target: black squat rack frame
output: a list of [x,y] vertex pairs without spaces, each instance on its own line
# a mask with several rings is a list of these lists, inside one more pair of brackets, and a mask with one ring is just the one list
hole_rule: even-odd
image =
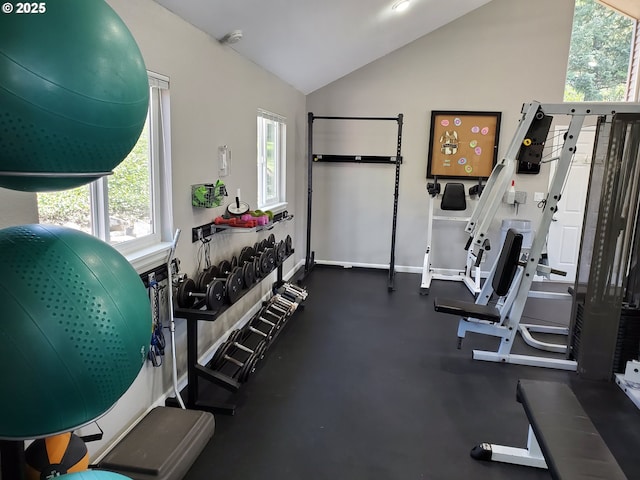
[[[390,164],[395,165],[394,202],[388,284],[388,291],[394,291],[395,257],[395,246],[399,189],[400,169],[402,162],[401,150],[403,119],[402,112],[396,117],[363,117],[341,116],[315,116],[312,112],[308,112],[308,194],[306,252],[304,272],[305,277],[313,269],[315,253],[311,249],[311,231],[313,176],[313,164],[317,162],[339,162],[362,163]],[[328,120],[353,120],[376,121],[396,121],[398,126],[397,135],[397,144],[396,156],[348,155],[330,155],[313,153],[313,127],[314,121],[319,119]]]

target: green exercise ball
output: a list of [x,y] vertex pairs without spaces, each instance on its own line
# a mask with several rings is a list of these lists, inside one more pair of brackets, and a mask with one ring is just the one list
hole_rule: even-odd
[[111,246],[93,236],[68,228],[44,225],[24,225],[0,230],[0,335],[3,344],[0,350],[0,372],[5,394],[0,396],[0,438],[9,439],[38,438],[72,430],[101,416],[122,396],[136,378],[146,358],[151,332],[151,310],[146,290],[139,276],[125,258]]
[[[0,186],[22,191],[47,191],[68,189],[85,184],[114,169],[128,154],[136,143],[144,126],[149,104],[149,87],[145,64],[133,36],[121,19],[104,0],[58,0],[40,3],[46,10],[42,13],[20,14],[14,12],[0,14]],[[29,172],[28,176],[15,174]]]
[[112,472],[107,471],[95,470],[88,470],[88,471],[66,474],[56,477],[56,480],[131,480],[130,477],[126,477],[120,474]]

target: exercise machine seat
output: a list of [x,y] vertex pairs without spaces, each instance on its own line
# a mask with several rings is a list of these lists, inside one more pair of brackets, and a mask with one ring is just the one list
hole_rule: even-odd
[[[518,233],[513,229],[509,229],[506,234],[505,239],[497,263],[495,272],[492,281],[493,292],[500,297],[504,296],[508,293],[516,273],[520,256],[523,238],[522,234]],[[501,313],[499,309],[491,305],[484,305],[473,302],[464,301],[446,298],[441,299],[436,297],[434,300],[434,309],[438,312],[446,313],[483,320],[487,320],[495,323],[500,321],[501,317]]]
[[456,315],[464,317],[468,317],[495,322],[499,322],[501,316],[499,311],[494,305],[486,305],[476,304],[472,302],[465,301],[446,298],[442,299],[436,297],[434,300],[434,309],[438,312]]
[[517,388],[517,399],[522,404],[553,479],[562,480],[623,480],[627,478],[569,386],[563,383],[537,380],[520,379]]
[[461,211],[466,210],[466,201],[464,184],[460,183],[447,183],[445,186],[440,208],[443,210],[456,211]]

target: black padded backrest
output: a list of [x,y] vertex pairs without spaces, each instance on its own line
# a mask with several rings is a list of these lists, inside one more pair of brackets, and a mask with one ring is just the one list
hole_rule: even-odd
[[492,283],[493,291],[499,296],[503,296],[507,294],[516,273],[520,256],[523,238],[522,234],[518,233],[513,229],[509,229],[506,234],[506,237],[499,256],[495,274]]
[[441,203],[441,210],[452,210],[459,211],[466,210],[465,188],[463,183],[446,183]]

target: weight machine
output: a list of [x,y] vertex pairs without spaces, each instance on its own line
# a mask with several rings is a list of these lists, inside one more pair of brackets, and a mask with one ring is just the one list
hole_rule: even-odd
[[[535,274],[557,273],[548,266],[541,263],[542,253],[551,221],[563,192],[563,188],[576,147],[578,137],[586,117],[591,116],[599,117],[595,152],[608,151],[616,145],[610,143],[611,126],[617,114],[640,114],[640,105],[629,103],[588,103],[544,104],[533,102],[523,106],[521,119],[513,139],[504,158],[494,167],[483,193],[465,229],[469,236],[469,250],[475,255],[480,255],[486,244],[491,224],[520,162],[540,163],[545,146],[546,138],[554,115],[567,115],[571,120],[557,162],[557,168],[551,181],[548,194],[543,203],[542,214],[535,231],[535,235],[530,249],[519,264],[508,294],[509,302],[501,307],[499,317],[488,320],[474,316],[473,308],[460,308],[456,313],[462,316],[458,327],[459,347],[467,332],[472,332],[494,336],[502,339],[496,352],[473,350],[473,358],[479,360],[563,369],[577,371],[577,360],[550,358],[537,356],[512,354],[511,349],[518,331],[529,345],[543,350],[570,355],[566,344],[545,343],[534,339],[530,332],[569,335],[569,328],[524,324],[520,322],[525,305]],[[477,297],[475,304],[479,306],[487,306],[494,291],[487,285]],[[590,193],[600,198],[600,191]],[[439,302],[446,307],[449,301]]]
[[[396,117],[361,117],[339,116],[315,116],[312,112],[308,112],[308,188],[307,223],[306,254],[304,272],[305,277],[315,265],[315,253],[311,249],[311,233],[313,176],[313,164],[317,162],[340,162],[386,164],[395,165],[395,176],[394,199],[388,283],[388,291],[393,291],[394,287],[395,263],[395,246],[399,189],[400,169],[402,162],[401,150],[403,117],[402,112]],[[389,121],[396,121],[398,126],[397,132],[396,151],[396,156],[348,155],[313,154],[313,124],[315,119],[340,120]]]
[[[440,184],[435,176],[434,183],[427,183],[427,189],[431,198],[429,204],[427,224],[428,222],[427,245],[424,257],[420,291],[420,295],[428,295],[432,280],[462,281],[473,294],[479,293],[481,288],[481,273],[480,264],[484,250],[480,250],[478,258],[472,253],[467,255],[465,267],[457,270],[434,267],[432,260],[432,244],[433,226],[435,221],[460,222],[469,222],[469,216],[439,215],[435,213],[435,200],[440,192]],[[443,194],[440,209],[444,211],[463,211],[467,209],[464,185],[460,183],[446,183]],[[470,189],[470,196],[474,195],[482,190],[481,181]]]

